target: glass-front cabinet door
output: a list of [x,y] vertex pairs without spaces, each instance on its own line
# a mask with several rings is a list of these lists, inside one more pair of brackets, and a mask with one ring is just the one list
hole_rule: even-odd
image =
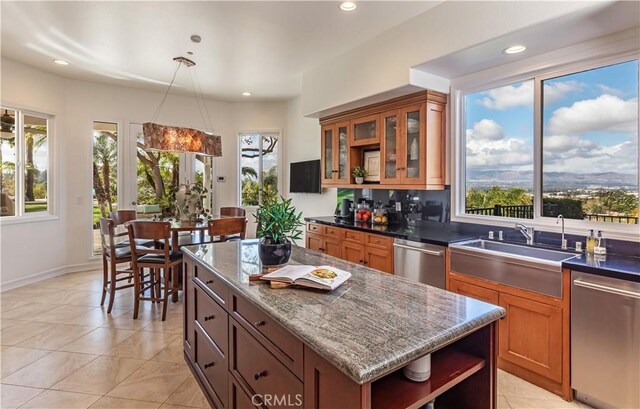
[[403,157],[401,153],[401,142],[398,137],[400,133],[399,114],[399,110],[387,111],[381,115],[382,128],[381,143],[381,162],[383,167],[381,175],[381,184],[392,184],[399,183],[401,179],[401,164]]
[[403,157],[401,167],[402,182],[405,184],[426,184],[426,144],[425,121],[426,117],[425,112],[425,104],[419,104],[400,109],[400,114],[402,134],[402,153]]
[[376,114],[358,118],[351,121],[351,146],[360,146],[380,143],[380,130],[381,126],[380,121],[380,115]]
[[335,125],[324,125],[321,130],[322,135],[321,136],[322,152],[321,157],[322,179],[323,184],[327,183],[329,184],[333,183],[335,171],[334,164],[334,137]]
[[349,184],[350,180],[349,155],[349,146],[348,144],[349,140],[348,135],[349,125],[348,121],[343,123],[338,123],[335,128],[337,133],[336,142],[337,145],[334,150],[336,155],[333,162],[337,167],[337,171],[335,174],[336,183],[340,184]]

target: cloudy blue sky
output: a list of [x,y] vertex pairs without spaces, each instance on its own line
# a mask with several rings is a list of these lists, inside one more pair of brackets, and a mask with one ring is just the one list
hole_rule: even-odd
[[[544,81],[543,130],[544,172],[574,172],[581,173],[614,172],[637,174],[638,127],[638,60],[560,77]],[[533,170],[533,80],[466,95],[466,107],[467,167],[472,170]]]

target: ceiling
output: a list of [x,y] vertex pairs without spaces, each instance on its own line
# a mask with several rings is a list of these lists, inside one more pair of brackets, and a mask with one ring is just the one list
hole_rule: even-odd
[[[300,94],[302,73],[331,58],[341,54],[440,3],[436,1],[359,1],[356,11],[348,13],[339,10],[337,1],[227,2],[184,2],[180,1],[122,2],[97,1],[35,2],[1,1],[1,50],[3,56],[64,77],[152,90],[165,90],[176,68],[171,58],[182,55],[196,61],[195,73],[205,95],[212,98],[231,101],[248,100],[284,100]],[[176,80],[179,93],[192,93],[191,74],[182,68]],[[200,35],[203,41],[197,45],[189,40],[192,34]],[[70,65],[60,66],[53,63],[53,59],[65,59]],[[252,97],[240,96],[245,91],[252,92]]]

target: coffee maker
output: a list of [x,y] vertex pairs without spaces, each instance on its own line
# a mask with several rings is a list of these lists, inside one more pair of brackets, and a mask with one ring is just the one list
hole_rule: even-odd
[[353,221],[354,215],[353,201],[349,199],[343,199],[340,204],[336,205],[335,218],[336,220],[346,222]]

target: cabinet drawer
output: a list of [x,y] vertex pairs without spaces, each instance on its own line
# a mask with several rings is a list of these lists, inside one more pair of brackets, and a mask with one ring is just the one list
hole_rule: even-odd
[[453,279],[449,279],[449,290],[458,294],[462,295],[497,305],[499,304],[499,295],[498,291],[497,291],[472,284],[460,281]]
[[233,375],[244,381],[250,390],[258,395],[285,396],[291,396],[294,400],[297,395],[302,397],[303,383],[282,363],[256,340],[252,335],[232,318],[229,325],[231,351],[229,368]]
[[[233,376],[230,376],[229,389],[229,409],[247,409],[264,408],[264,406],[258,405],[253,405],[252,399],[238,383]],[[258,399],[256,396],[256,403],[258,403]]]
[[230,312],[234,318],[262,343],[267,348],[288,368],[298,377],[302,379],[303,365],[303,344],[279,324],[269,317],[262,311],[234,291],[231,291],[231,297]]
[[194,266],[194,272],[195,280],[201,287],[205,289],[208,294],[221,305],[226,308],[228,296],[228,287],[223,281],[205,268],[196,263]]
[[214,400],[218,400],[218,404],[223,408],[228,406],[228,378],[229,378],[227,361],[221,352],[208,338],[200,326],[196,323],[196,365],[199,371],[202,375],[200,378],[208,385],[213,393]]
[[228,315],[226,311],[197,285],[196,288],[196,320],[225,356],[227,355],[228,337]]
[[340,228],[331,226],[324,226],[324,232],[323,234],[328,237],[334,237],[332,238],[342,239],[344,236],[344,230]]
[[366,234],[365,245],[371,246],[378,247],[386,249],[391,249],[393,246],[393,239],[389,237],[382,236],[377,234]]
[[356,231],[350,230],[345,230],[345,234],[344,239],[346,240],[355,242],[362,243],[364,239],[364,233]]
[[307,223],[307,231],[310,232],[320,234],[322,234],[322,230],[323,230],[321,225],[313,223]]

